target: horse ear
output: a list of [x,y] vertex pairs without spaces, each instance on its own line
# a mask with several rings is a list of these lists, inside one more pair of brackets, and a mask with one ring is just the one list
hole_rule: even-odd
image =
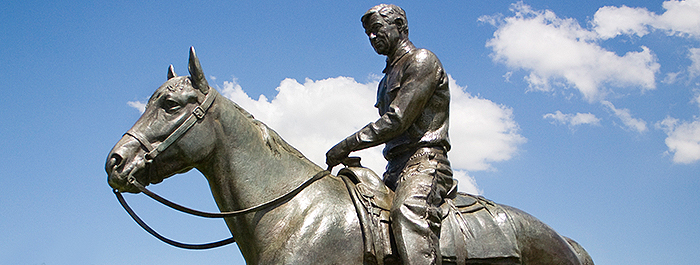
[[201,91],[202,93],[207,94],[209,91],[209,86],[204,74],[198,58],[195,53],[194,47],[190,48],[188,69],[193,83],[193,86]]
[[175,73],[173,65],[171,64],[168,69],[168,74],[167,76],[168,80],[174,78],[172,77],[177,77],[177,74]]

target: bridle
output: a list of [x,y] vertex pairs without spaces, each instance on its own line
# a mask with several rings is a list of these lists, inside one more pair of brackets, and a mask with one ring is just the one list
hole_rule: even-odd
[[[145,188],[133,175],[133,171],[127,178],[128,183],[134,186],[140,191],[155,200],[169,207],[182,212],[206,218],[222,218],[233,217],[255,212],[278,205],[287,201],[314,182],[331,173],[327,170],[322,170],[292,190],[270,201],[251,207],[234,211],[216,213],[210,212],[205,212],[193,209],[177,204],[162,197]],[[218,94],[215,89],[209,89],[204,102],[194,108],[189,117],[162,142],[154,148],[151,144],[141,133],[131,130],[128,131],[124,134],[130,136],[137,140],[148,152],[144,156],[146,163],[150,163],[160,154],[187,132],[199,120],[203,119],[209,108]],[[145,230],[152,235],[162,241],[173,246],[188,249],[207,249],[214,248],[230,244],[235,242],[234,236],[229,238],[214,242],[202,244],[190,244],[178,242],[167,238],[161,235],[151,228],[131,209],[119,190],[113,189],[115,195],[122,206],[132,218],[138,224]]]
[[205,93],[206,95],[205,100],[198,106],[193,109],[189,117],[162,142],[158,146],[154,148],[146,138],[141,133],[131,130],[127,131],[125,134],[134,138],[149,152],[144,155],[144,157],[148,163],[153,160],[162,152],[175,142],[182,136],[199,120],[203,119],[214,100],[218,94],[215,89],[210,89]]

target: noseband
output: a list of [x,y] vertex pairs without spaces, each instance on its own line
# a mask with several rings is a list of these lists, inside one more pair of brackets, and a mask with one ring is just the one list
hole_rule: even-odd
[[[319,172],[292,190],[272,200],[255,206],[240,210],[235,211],[215,213],[211,212],[205,212],[193,209],[177,204],[158,195],[149,190],[143,185],[137,181],[132,172],[127,179],[128,183],[132,185],[151,198],[169,207],[182,212],[206,218],[221,218],[232,217],[254,212],[280,204],[292,198],[302,190],[318,180],[331,173],[327,169]],[[212,93],[208,93],[203,103],[195,108],[187,119],[167,137],[164,141],[154,148],[151,144],[141,133],[131,130],[125,133],[138,141],[148,152],[144,156],[146,163],[152,162],[158,154],[160,154],[187,132],[197,121],[203,119],[218,93],[213,89],[208,90]],[[166,243],[176,247],[188,249],[208,249],[226,245],[235,242],[234,236],[227,239],[205,244],[190,244],[178,242],[167,238],[159,234],[151,228],[131,209],[119,190],[113,188],[113,191],[122,206],[132,218],[137,223],[145,230],[153,236]]]

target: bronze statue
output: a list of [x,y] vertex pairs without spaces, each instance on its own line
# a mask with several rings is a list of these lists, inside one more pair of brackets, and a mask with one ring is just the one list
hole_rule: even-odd
[[446,197],[455,197],[448,192],[455,187],[452,177],[452,171],[447,156],[450,146],[448,134],[450,97],[447,76],[438,58],[429,50],[416,48],[408,38],[408,26],[404,10],[395,5],[381,4],[370,9],[360,19],[373,48],[378,54],[387,56],[385,75],[379,83],[376,106],[381,117],[345,139],[327,152],[327,164],[331,167],[338,164],[353,151],[384,144],[384,155],[388,162],[387,169],[384,175],[384,183],[396,192],[391,211],[392,228],[400,256],[405,264],[441,264],[439,240],[442,213],[440,207]]
[[[168,79],[150,98],[145,112],[109,152],[105,166],[109,185],[117,192],[143,192],[145,185],[158,183],[171,176],[196,168],[206,177],[216,202],[247,263],[252,264],[401,264],[401,260],[395,258],[396,245],[387,239],[388,207],[394,195],[373,172],[355,165],[342,170],[342,174],[334,176],[310,161],[286,142],[274,131],[208,85],[196,55],[191,48],[189,69],[191,76],[177,76],[171,67],[168,72]],[[585,250],[572,240],[561,236],[548,226],[530,215],[512,207],[497,204],[482,197],[459,193],[454,198],[448,197],[440,207],[443,219],[439,238],[441,255],[444,264],[594,264]]]

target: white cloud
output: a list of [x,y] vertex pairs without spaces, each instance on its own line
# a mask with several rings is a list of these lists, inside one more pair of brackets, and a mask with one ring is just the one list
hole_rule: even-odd
[[648,25],[652,23],[656,18],[656,16],[645,8],[633,8],[625,6],[620,7],[606,6],[600,8],[595,14],[592,23],[594,25],[594,29],[602,39],[606,39],[613,38],[619,35],[631,35],[644,36],[650,32]]
[[683,77],[687,75],[688,81],[700,76],[700,48],[689,48],[687,54],[689,59],[691,63],[687,68],[687,69],[676,72],[667,73],[666,76],[662,82],[668,84],[674,84]]
[[633,118],[629,110],[630,109],[617,109],[611,102],[607,101],[600,102],[611,111],[613,112],[613,114],[619,118],[627,129],[635,131],[641,133],[647,131],[647,127],[645,121],[641,119]]
[[142,114],[145,112],[146,105],[147,104],[139,101],[130,101],[126,103],[128,104],[127,105],[136,109]]
[[518,146],[527,140],[519,134],[519,126],[515,121],[511,109],[507,107],[479,97],[473,96],[456,84],[455,80],[450,78],[451,97],[450,122],[450,139],[452,143],[452,150],[449,154],[453,167],[473,171],[491,169],[491,162],[506,161],[516,154]]
[[507,73],[503,75],[505,82],[508,82],[509,84],[510,80],[511,75],[512,77],[513,72],[509,71],[510,72],[505,72]]
[[[596,13],[592,22],[594,29],[600,36],[603,39],[613,38],[619,35],[632,35],[643,36],[649,33],[653,30],[660,30],[666,32],[666,34],[676,36],[700,38],[700,0],[694,0],[676,1],[672,0],[663,2],[662,6],[666,10],[663,14],[658,15],[649,11],[645,8],[633,8],[625,6],[619,7],[613,7],[609,6],[600,8]],[[689,48],[689,58],[692,63],[688,70],[688,74],[691,79],[700,75],[700,48]],[[664,81],[666,83],[674,83],[680,73],[669,73]]]
[[458,191],[467,193],[472,194],[483,194],[483,190],[479,189],[475,180],[475,179],[468,175],[468,172],[464,170],[453,170],[453,176],[458,182]]
[[[619,35],[636,35],[640,37],[649,33],[653,30],[659,30],[663,31],[667,34],[676,36],[700,38],[700,0],[672,1],[663,1],[663,7],[666,11],[662,14],[658,15],[649,11],[645,8],[634,8],[625,6],[619,7],[606,6],[599,9],[594,16],[592,23],[594,31],[598,34],[601,39],[606,39],[613,38]],[[700,49],[696,48],[689,48],[689,59],[693,62],[688,69],[688,74],[691,79],[700,75]],[[664,81],[666,83],[674,83],[679,73],[669,73]]]
[[688,68],[688,72],[690,76],[691,79],[700,76],[700,48],[690,48],[689,51],[689,57],[692,63],[691,64]]
[[[325,153],[336,143],[367,124],[379,118],[377,111],[373,106],[375,102],[377,80],[366,83],[359,83],[350,77],[339,77],[315,81],[308,79],[302,84],[292,79],[284,79],[277,88],[278,94],[271,100],[261,95],[256,101],[248,96],[236,82],[225,82],[221,93],[234,101],[274,129],[286,140],[318,165],[325,165]],[[451,109],[450,135],[453,147],[449,154],[461,191],[480,193],[474,180],[467,174],[466,170],[485,170],[491,168],[491,163],[510,159],[517,151],[519,145],[526,140],[519,134],[519,127],[513,118],[511,109],[488,100],[472,96],[456,84],[455,80],[450,80],[452,96]],[[362,164],[381,174],[386,164],[381,154],[381,146],[351,154],[363,157]]]
[[[654,53],[647,47],[639,45],[639,49],[619,55],[601,46],[604,41],[621,36],[633,36],[640,38],[654,31],[681,38],[690,38],[694,41],[700,39],[700,0],[670,0],[663,2],[664,13],[657,14],[645,8],[607,6],[599,9],[589,23],[590,29],[582,28],[576,20],[558,17],[550,10],[535,10],[521,2],[511,6],[512,16],[495,15],[482,17],[478,20],[498,27],[493,37],[485,45],[492,50],[492,59],[513,69],[526,71],[524,79],[530,90],[551,92],[564,88],[574,88],[590,103],[599,103],[621,122],[621,128],[641,133],[648,130],[646,121],[634,117],[629,109],[617,108],[607,99],[609,95],[624,95],[628,92],[618,92],[618,88],[631,87],[642,92],[655,89],[660,66]],[[698,160],[699,120],[688,122],[668,118],[664,121],[656,123],[658,128],[663,128],[668,135],[666,142],[677,163],[687,163]],[[662,82],[672,84],[687,76],[690,80],[700,76],[700,48],[688,48],[689,66],[677,72],[666,73]],[[599,119],[591,114],[565,114],[559,111],[544,115],[545,119],[571,126],[588,122],[598,125]],[[700,106],[700,93],[693,95],[693,102]]]
[[662,121],[657,123],[656,127],[664,130],[668,136],[665,141],[670,153],[673,153],[673,159],[674,163],[689,164],[700,160],[700,119],[696,118],[695,121],[689,122],[682,122],[674,118],[668,117]]
[[585,124],[596,125],[600,125],[600,119],[593,114],[587,113],[565,114],[560,111],[556,111],[555,113],[550,113],[543,115],[543,119],[550,119],[561,124],[566,124],[572,127]]
[[652,26],[667,30],[673,34],[680,35],[687,34],[696,37],[700,37],[700,0],[694,0],[676,1],[672,0],[663,2],[663,8],[667,10],[660,16],[658,18]]
[[531,90],[552,91],[562,79],[564,84],[574,86],[588,102],[603,100],[608,92],[604,90],[603,85],[608,84],[621,87],[631,86],[637,87],[643,91],[655,88],[655,76],[660,67],[650,49],[642,46],[639,51],[631,51],[621,56],[603,48],[596,42],[600,40],[600,35],[594,31],[583,29],[575,19],[559,18],[550,10],[536,11],[521,2],[513,5],[511,9],[516,15],[496,21],[493,17],[481,17],[481,21],[491,21],[498,28],[486,46],[492,49],[493,59],[515,69],[523,69],[530,72],[526,78]]
[[700,37],[700,0],[672,1],[664,1],[662,7],[667,11],[660,15],[655,14],[649,11],[645,8],[634,8],[625,6],[619,7],[606,6],[599,9],[594,16],[592,23],[596,32],[604,39],[613,38],[619,35],[632,35],[643,36],[649,33],[653,29],[664,30],[667,34],[672,35]]
[[[700,117],[695,117],[693,121],[683,121],[669,116],[654,125],[658,129],[662,129],[667,135],[665,142],[669,150],[666,153],[673,153],[673,163],[688,164],[700,161]],[[693,103],[700,107],[700,90],[695,90],[694,95],[690,103]]]
[[[224,82],[222,93],[278,132],[286,140],[301,151],[310,159],[320,165],[325,165],[325,154],[333,145],[377,118],[378,114],[374,108],[377,82],[362,84],[349,77],[339,77],[316,81],[308,79],[302,84],[293,79],[286,79],[282,81],[277,89],[278,93],[273,99],[269,100],[262,95],[256,100],[250,98],[236,82]],[[363,165],[371,168],[381,174],[385,165],[380,148],[373,148],[362,153]]]

